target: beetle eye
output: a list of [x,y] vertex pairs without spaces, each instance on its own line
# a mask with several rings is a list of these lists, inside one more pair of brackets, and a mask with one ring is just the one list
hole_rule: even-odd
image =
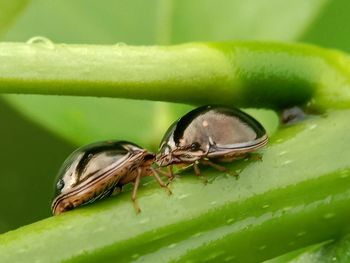
[[56,186],[57,190],[61,191],[63,189],[64,185],[65,185],[63,180],[61,179],[57,182]]
[[190,149],[192,151],[196,151],[200,149],[200,144],[197,142],[195,142],[191,144]]

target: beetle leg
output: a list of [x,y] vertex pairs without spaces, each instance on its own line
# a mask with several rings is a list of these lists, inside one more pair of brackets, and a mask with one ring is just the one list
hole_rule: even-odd
[[193,165],[194,171],[196,176],[203,180],[204,184],[207,184],[208,183],[208,179],[207,178],[202,176],[197,162],[194,162]]
[[170,175],[169,180],[172,181],[175,177],[173,173],[173,167],[174,166],[170,165],[167,167],[168,171],[168,175]]
[[169,189],[167,184],[165,184],[159,176],[158,174],[159,170],[158,172],[153,168],[151,168],[152,172],[153,172],[153,176],[157,181],[160,186],[161,187],[165,189],[166,189],[166,190],[170,196],[171,193],[172,194],[171,190]]
[[200,177],[201,175],[200,169],[199,168],[197,162],[194,162],[193,165],[194,171],[196,176]]
[[217,164],[209,160],[201,159],[203,160],[200,160],[201,163],[207,165],[208,165],[222,172],[224,172],[231,175],[236,177],[237,179],[239,174],[223,166]]
[[140,182],[141,173],[141,169],[139,168],[137,172],[138,172],[138,173],[135,179],[133,188],[132,193],[132,199],[136,212],[136,213],[140,213],[141,211],[141,210],[138,204],[137,199],[137,190],[139,186]]
[[254,161],[262,161],[262,154],[258,153],[250,153],[248,156],[248,158]]
[[117,185],[116,187],[115,185],[114,191],[113,189],[112,195],[115,195],[121,192],[122,192],[122,186],[121,185]]
[[169,178],[170,181],[172,181],[174,177],[174,175],[172,173],[168,172],[166,172],[160,169],[156,169],[157,172]]

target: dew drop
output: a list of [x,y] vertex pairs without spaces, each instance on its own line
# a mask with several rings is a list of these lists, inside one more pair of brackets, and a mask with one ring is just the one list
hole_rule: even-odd
[[123,42],[119,42],[115,44],[118,48],[119,47],[127,46],[127,44]]
[[231,218],[226,221],[228,225],[229,224],[230,224],[235,221],[233,218]]
[[340,178],[345,178],[349,177],[349,170],[344,170],[340,172]]
[[292,241],[288,243],[288,246],[294,246],[296,244],[294,243],[296,242]]
[[284,139],[280,138],[276,140],[276,143],[280,143],[284,142]]
[[292,160],[287,160],[283,162],[282,165],[287,165],[293,162]]
[[226,262],[228,262],[233,260],[237,257],[235,256],[231,255],[227,257],[223,260]]
[[323,218],[326,219],[330,219],[336,216],[335,215],[334,213],[328,213],[324,215]]
[[270,207],[270,205],[268,204],[266,204],[261,207],[264,209],[266,209]]
[[267,246],[265,245],[263,245],[258,248],[260,251],[261,251],[265,249],[266,249]]
[[305,231],[301,231],[297,233],[296,236],[299,237],[303,236],[307,233]]
[[194,234],[193,237],[198,237],[202,236],[202,232],[198,232]]
[[286,208],[285,206],[282,210],[285,212],[286,212],[292,209],[292,207],[288,206]]
[[31,38],[25,43],[30,44],[39,45],[46,48],[50,49],[54,49],[54,43],[49,39],[45,37],[40,36],[36,36]]
[[96,228],[92,231],[95,233],[102,232],[105,230],[105,227],[101,226],[101,227]]
[[183,194],[178,197],[179,200],[187,198],[189,195],[190,194]]
[[149,218],[145,218],[141,220],[140,221],[139,223],[141,224],[144,224],[150,221],[150,219]]
[[139,254],[134,254],[131,256],[133,259],[137,259],[139,256]]
[[17,253],[23,253],[27,252],[27,249],[22,248],[18,248],[20,249],[17,249]]
[[317,126],[318,125],[314,124],[310,126],[309,129],[310,130],[312,130],[316,128]]
[[286,154],[288,152],[286,151],[282,151],[278,153],[278,156],[281,156]]
[[174,244],[170,244],[168,247],[168,248],[172,248],[176,247],[176,243],[172,243]]

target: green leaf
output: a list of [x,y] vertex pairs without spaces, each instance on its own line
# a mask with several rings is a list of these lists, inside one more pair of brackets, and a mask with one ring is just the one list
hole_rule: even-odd
[[19,262],[40,260],[54,262],[65,260],[72,262],[106,262],[118,259],[118,262],[143,261],[183,262],[188,261],[202,262],[203,260],[216,262],[225,260],[240,262],[255,262],[264,260],[301,247],[339,237],[345,231],[350,231],[348,224],[348,216],[350,212],[350,166],[348,158],[350,149],[347,144],[350,139],[347,117],[350,110],[328,112],[326,117],[314,117],[305,122],[283,128],[273,138],[272,142],[263,152],[263,161],[240,161],[229,165],[231,170],[241,171],[239,179],[208,169],[202,169],[204,175],[208,177],[210,183],[205,185],[189,171],[184,173],[170,185],[174,195],[169,196],[153,182],[139,191],[139,202],[142,209],[141,214],[136,215],[130,199],[130,191],[113,198],[23,227],[0,236],[0,253],[4,262]]
[[300,40],[326,47],[339,49],[350,53],[350,28],[346,26],[348,19],[348,11],[350,7],[350,2],[346,0],[334,0],[330,1],[319,15],[317,19],[312,23],[309,28],[300,38]]
[[0,35],[2,35],[6,32],[17,17],[21,12],[27,5],[29,1],[30,0],[13,0],[9,1],[5,0],[0,0]]

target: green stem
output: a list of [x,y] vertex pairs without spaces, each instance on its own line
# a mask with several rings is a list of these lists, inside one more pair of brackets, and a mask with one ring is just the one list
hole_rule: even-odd
[[63,95],[118,97],[192,103],[225,103],[248,107],[268,107],[281,108],[298,104],[307,104],[318,108],[335,107],[350,107],[350,60],[348,56],[339,52],[307,45],[272,43],[192,43],[174,46],[145,46],[139,47],[119,45],[111,46],[76,45],[54,44],[48,41],[33,41],[29,43],[0,43],[0,93],[56,94]]

